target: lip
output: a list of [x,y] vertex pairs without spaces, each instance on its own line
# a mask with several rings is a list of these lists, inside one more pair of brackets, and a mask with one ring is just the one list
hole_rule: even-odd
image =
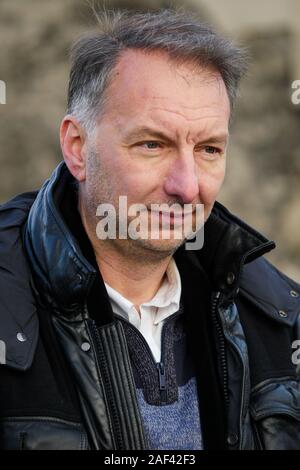
[[194,213],[195,212],[191,212],[185,213],[184,211],[179,213],[175,213],[170,211],[171,212],[158,211],[154,211],[150,210],[150,212],[158,215],[162,215],[162,216],[171,218],[176,219],[181,219],[185,217],[186,216],[193,215]]
[[171,212],[157,211],[148,211],[152,214],[153,213],[155,218],[157,217],[159,221],[160,225],[161,224],[172,229],[176,228],[180,228],[182,229],[185,224],[186,224],[188,220],[186,216],[187,215],[192,216],[193,218],[194,214],[195,213],[191,212],[187,214],[184,214],[184,212],[179,214],[175,214]]

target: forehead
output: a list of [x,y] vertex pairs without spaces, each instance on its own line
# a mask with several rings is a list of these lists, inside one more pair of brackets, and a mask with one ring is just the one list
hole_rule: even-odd
[[114,114],[119,117],[124,114],[128,117],[139,116],[167,111],[192,120],[207,116],[220,116],[229,119],[230,107],[227,91],[223,80],[218,71],[201,67],[191,62],[185,63],[179,63],[169,58],[167,54],[161,51],[155,51],[147,52],[139,50],[126,50],[120,57],[112,75],[112,79],[107,91],[107,110],[109,114]]

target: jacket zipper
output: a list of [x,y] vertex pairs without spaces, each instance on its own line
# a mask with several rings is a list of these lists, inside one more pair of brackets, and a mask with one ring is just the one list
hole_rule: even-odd
[[103,375],[103,379],[105,386],[105,393],[106,401],[110,397],[109,403],[107,401],[107,406],[109,414],[111,427],[112,431],[112,436],[115,448],[119,450],[124,450],[125,446],[122,435],[122,432],[116,407],[114,401],[113,396],[113,392],[108,371],[107,370],[107,362],[104,356],[103,351],[101,345],[101,340],[96,323],[93,319],[89,322],[90,328],[89,328],[93,339],[96,351],[96,355],[98,363],[98,372],[99,376]]
[[217,307],[222,293],[218,290],[213,298],[212,303],[212,317],[214,325],[216,329],[220,354],[220,362],[222,373],[222,381],[226,410],[228,410],[229,406],[228,380],[228,373],[226,353],[225,339],[222,327],[220,323],[220,319],[218,318],[217,311]]
[[[215,297],[213,300],[213,320],[215,324],[217,330],[218,336],[220,343],[220,352],[221,360],[220,360],[223,373],[223,386],[226,408],[228,412],[229,406],[228,380],[228,372],[226,356],[225,336],[224,335],[220,320],[217,315],[217,308],[221,294],[220,292],[217,292]],[[243,374],[242,392],[239,424],[239,428],[240,436],[242,436],[242,420],[244,412],[245,402],[245,371]],[[232,345],[243,364],[243,358],[239,350],[234,343]]]

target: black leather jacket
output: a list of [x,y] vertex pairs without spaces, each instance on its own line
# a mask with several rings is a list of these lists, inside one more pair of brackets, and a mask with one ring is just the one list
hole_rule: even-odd
[[[1,348],[0,385],[0,448],[41,449],[146,449],[146,444],[124,332],[121,323],[106,309],[98,325],[91,317],[88,299],[93,288],[103,294],[104,287],[95,269],[84,256],[64,217],[61,207],[64,203],[70,175],[64,164],[60,164],[39,192],[23,194],[0,207],[0,344]],[[300,449],[300,391],[296,365],[291,362],[293,341],[300,338],[300,286],[275,269],[262,256],[275,245],[216,203],[212,214],[205,225],[205,246],[198,252],[186,252],[191,262],[200,262],[210,277],[213,287],[211,295],[211,312],[215,327],[215,339],[218,350],[219,371],[226,407],[227,449]]]

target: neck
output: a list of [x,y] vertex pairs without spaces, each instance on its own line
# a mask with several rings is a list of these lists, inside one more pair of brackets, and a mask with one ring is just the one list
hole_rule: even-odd
[[152,299],[157,292],[162,283],[165,273],[171,257],[165,258],[159,262],[159,261],[143,263],[141,258],[137,259],[133,259],[118,252],[110,249],[106,246],[98,250],[98,246],[95,250],[97,262],[103,278],[105,282],[134,304],[138,310],[139,305]]

